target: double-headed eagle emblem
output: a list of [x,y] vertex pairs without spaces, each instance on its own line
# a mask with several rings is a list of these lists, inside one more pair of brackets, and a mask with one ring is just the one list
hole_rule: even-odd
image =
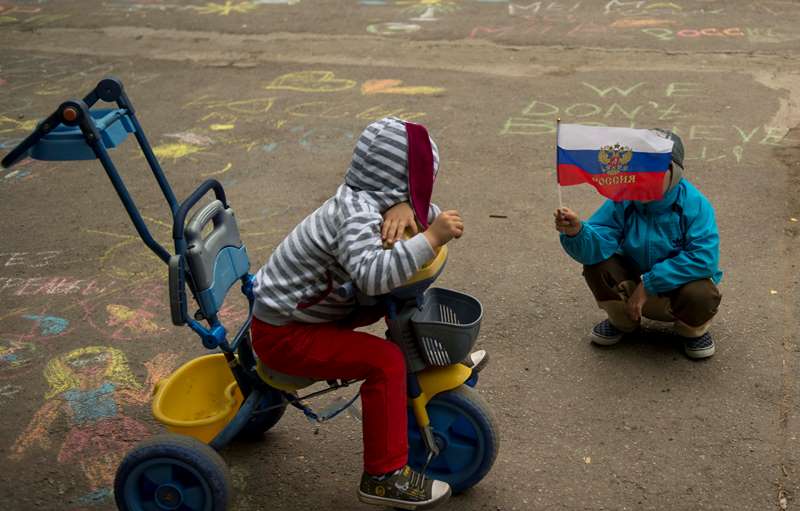
[[609,175],[614,175],[620,172],[627,170],[628,164],[632,158],[633,152],[630,147],[622,146],[618,143],[614,145],[602,146],[598,154],[598,160],[600,163],[603,171]]

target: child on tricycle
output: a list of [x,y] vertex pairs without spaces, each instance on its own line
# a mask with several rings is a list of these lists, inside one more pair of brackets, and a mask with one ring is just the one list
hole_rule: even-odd
[[[343,297],[335,291],[350,282],[365,295],[383,295],[404,283],[434,256],[436,249],[463,234],[464,223],[457,211],[440,212],[430,200],[439,160],[436,146],[423,126],[388,117],[368,125],[358,140],[345,180],[334,195],[304,220],[277,247],[266,264],[256,274],[254,289],[256,301],[251,329],[253,348],[260,360],[281,373],[323,380],[336,379],[365,380],[360,389],[363,408],[364,472],[358,494],[362,502],[411,508],[434,505],[450,496],[450,486],[445,482],[431,480],[407,467],[408,453],[406,371],[403,353],[395,343],[352,328],[361,324],[347,321],[359,306],[354,296]],[[384,214],[391,208],[408,208],[407,201],[424,232],[384,249],[381,230]]]

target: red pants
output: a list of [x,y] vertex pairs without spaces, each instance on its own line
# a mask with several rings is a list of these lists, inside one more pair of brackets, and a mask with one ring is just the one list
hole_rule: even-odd
[[384,339],[362,332],[358,332],[332,323],[314,324],[294,323],[283,326],[273,326],[253,318],[251,330],[253,348],[260,360],[278,372],[323,380],[332,379],[366,379],[360,388],[363,411],[364,468],[367,473],[377,475],[393,471],[407,464],[408,439],[407,434],[407,405],[405,361],[401,351],[396,345]]

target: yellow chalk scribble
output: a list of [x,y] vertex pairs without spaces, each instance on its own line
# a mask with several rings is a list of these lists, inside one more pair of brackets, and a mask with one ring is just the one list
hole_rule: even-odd
[[209,126],[212,131],[224,131],[231,130],[235,128],[235,124],[213,124]]
[[222,16],[227,16],[233,13],[246,13],[256,9],[257,5],[247,1],[236,3],[227,0],[224,4],[209,2],[204,6],[188,6],[187,8],[196,10],[200,14],[206,15],[210,14],[214,14]]
[[50,387],[44,398],[49,399],[68,390],[80,388],[81,378],[76,372],[88,364],[99,367],[105,366],[102,376],[104,381],[115,383],[121,386],[136,389],[142,388],[129,368],[125,355],[121,350],[112,347],[91,346],[75,349],[63,356],[52,359],[45,368],[44,375]]
[[153,148],[153,151],[157,157],[162,158],[178,159],[189,155],[203,151],[202,147],[181,143],[168,143]]
[[422,86],[400,86],[403,82],[402,80],[392,79],[385,79],[381,80],[369,80],[364,83],[361,88],[362,93],[366,95],[375,94],[389,94],[412,95],[430,95],[443,93],[446,89],[440,87]]
[[674,12],[682,11],[683,9],[681,6],[671,2],[657,2],[645,6],[644,9],[647,10],[670,10]]
[[138,333],[155,333],[160,330],[159,326],[150,319],[155,315],[151,312],[138,309],[133,309],[123,305],[115,304],[110,304],[105,307],[108,314],[107,324],[110,326],[122,326]]
[[[109,247],[99,258],[100,265],[103,271],[111,277],[136,282],[149,278],[154,278],[160,276],[163,268],[157,256],[141,245],[141,239],[135,236],[119,235],[115,233],[87,230],[94,233],[124,239]],[[130,255],[131,251],[137,251],[137,256],[131,259]],[[114,261],[119,258],[119,262]]]
[[673,20],[668,20],[644,18],[625,18],[614,21],[611,25],[613,28],[635,28],[656,27],[660,27],[666,25],[671,25],[675,23]]
[[406,120],[410,120],[422,117],[428,114],[424,112],[415,112],[407,111],[401,108],[397,108],[387,107],[383,105],[377,105],[355,115],[357,119],[370,121],[387,117],[395,116]]
[[39,121],[35,119],[29,120],[18,120],[4,115],[0,115],[0,133],[4,133],[16,131],[31,131],[36,128]]
[[352,80],[335,78],[335,74],[330,71],[303,71],[301,72],[289,73],[281,76],[272,81],[269,85],[264,87],[269,90],[291,90],[303,92],[333,92],[351,89],[356,85],[356,81]]
[[229,171],[232,167],[232,163],[229,162],[222,170],[217,171],[204,174],[200,175],[203,177],[223,174]]

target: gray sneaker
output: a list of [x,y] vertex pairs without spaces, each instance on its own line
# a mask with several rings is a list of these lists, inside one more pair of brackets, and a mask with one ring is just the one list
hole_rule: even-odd
[[447,500],[452,492],[449,485],[442,481],[429,479],[425,475],[412,470],[408,465],[391,475],[380,477],[371,476],[365,472],[362,477],[358,494],[359,500],[365,503],[409,510],[426,509],[433,507]]
[[604,346],[608,346],[613,345],[619,342],[623,336],[624,332],[615,327],[607,318],[594,326],[591,332],[591,341],[596,344]]
[[684,347],[686,355],[690,358],[699,359],[710,357],[715,353],[715,345],[710,333],[707,332],[700,337],[692,338],[684,338]]

